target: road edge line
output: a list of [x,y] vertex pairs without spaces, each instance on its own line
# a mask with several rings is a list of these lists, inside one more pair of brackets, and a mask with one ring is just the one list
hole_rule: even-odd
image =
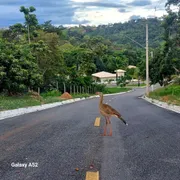
[[144,96],[141,97],[142,99],[148,102],[164,109],[172,111],[180,114],[180,110],[177,109],[180,109],[180,106],[174,105],[169,105],[165,102],[160,101],[155,99],[150,98],[144,95]]
[[[46,104],[35,106],[31,106],[23,108],[14,109],[12,110],[0,111],[0,121],[5,119],[14,117],[30,113],[44,110],[60,106],[67,104],[75,103],[76,102],[85,100],[99,97],[99,95],[94,95],[96,96],[91,96],[87,98],[79,98],[71,99],[60,102],[58,102]],[[130,91],[118,93],[112,94],[105,94],[104,96],[120,95],[123,94],[128,93],[133,91],[135,90],[130,90]]]

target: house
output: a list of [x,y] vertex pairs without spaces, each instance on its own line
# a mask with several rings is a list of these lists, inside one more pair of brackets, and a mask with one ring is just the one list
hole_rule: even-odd
[[107,84],[111,82],[112,83],[116,83],[116,78],[119,77],[124,76],[126,71],[122,70],[123,69],[119,69],[115,71],[117,73],[111,73],[103,71],[96,73],[92,74],[93,79],[95,82],[99,82],[102,83]]
[[129,64],[128,69],[134,69],[132,68],[136,69],[136,66],[130,65]]
[[111,73],[103,71],[100,72],[92,74],[93,80],[95,80],[95,82],[98,82],[106,84],[110,81],[116,81],[116,74]]
[[121,69],[117,69],[119,70],[115,70],[115,71],[117,75],[117,77],[119,77],[123,76],[124,77],[126,71]]

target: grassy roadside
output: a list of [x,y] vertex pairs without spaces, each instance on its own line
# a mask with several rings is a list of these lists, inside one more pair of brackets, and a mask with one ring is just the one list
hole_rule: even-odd
[[73,94],[72,97],[75,98],[81,98],[85,97],[86,98],[91,96],[92,94],[85,93],[83,94]]
[[178,85],[169,85],[169,86],[159,89],[156,90],[152,92],[151,91],[149,97],[153,99],[155,99],[165,102],[169,104],[172,104],[180,106],[180,86]]
[[107,87],[109,88],[104,88],[106,89],[102,92],[105,94],[110,94],[115,93],[126,92],[132,89],[133,88],[129,88],[123,87],[124,88],[118,87]]
[[125,87],[132,87],[130,88],[137,87],[145,87],[146,85],[147,84],[143,83],[141,84],[139,85],[141,86],[131,84],[130,86],[129,84]]
[[[12,109],[14,109],[26,107],[40,105],[42,104],[40,100],[33,98],[27,95],[23,95],[25,96],[0,96],[0,111]],[[43,103],[45,104],[50,103],[63,101],[58,97],[45,97],[47,98],[43,98]]]
[[[47,93],[41,94],[41,100],[37,98],[31,97],[30,95],[14,96],[8,96],[0,95],[0,111],[8,110],[13,109],[21,108],[25,107],[34,106],[38,105],[51,103],[55,102],[59,102],[63,101],[60,97],[61,93],[49,92]],[[109,94],[114,93],[125,92],[131,90],[131,88],[125,88],[115,87],[113,88],[105,88],[104,94]],[[92,95],[93,94],[73,94],[72,97],[75,98],[81,98],[85,97],[86,98]]]

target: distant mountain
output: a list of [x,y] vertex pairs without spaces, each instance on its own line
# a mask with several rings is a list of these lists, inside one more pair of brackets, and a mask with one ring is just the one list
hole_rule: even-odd
[[161,26],[162,20],[157,18],[150,18],[147,20],[145,19],[131,20],[127,22],[123,23],[118,23],[106,25],[100,25],[96,27],[94,26],[84,26],[80,25],[79,27],[72,27],[65,30],[67,30],[67,34],[69,37],[82,38],[87,35],[90,36],[101,36],[112,41],[114,44],[119,45],[125,45],[138,46],[138,45],[132,42],[129,38],[130,38],[138,42],[142,45],[145,46],[146,42],[146,22],[148,23],[149,29],[149,46],[152,48],[158,47],[159,45],[163,40],[163,34],[164,30]]

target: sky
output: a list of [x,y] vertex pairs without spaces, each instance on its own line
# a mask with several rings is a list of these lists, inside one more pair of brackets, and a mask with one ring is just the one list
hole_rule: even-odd
[[38,19],[41,24],[48,20],[52,20],[52,24],[59,26],[59,25],[68,26],[72,26],[81,24],[86,25],[96,25],[115,23],[122,22],[122,23],[132,19],[136,19],[144,17],[146,18],[155,16],[160,17],[166,14],[165,7],[164,7],[167,0],[107,0],[0,0],[0,27],[5,28],[16,23],[24,23],[24,18],[23,13],[19,12],[20,5],[25,7],[34,6],[36,9],[36,14]]

